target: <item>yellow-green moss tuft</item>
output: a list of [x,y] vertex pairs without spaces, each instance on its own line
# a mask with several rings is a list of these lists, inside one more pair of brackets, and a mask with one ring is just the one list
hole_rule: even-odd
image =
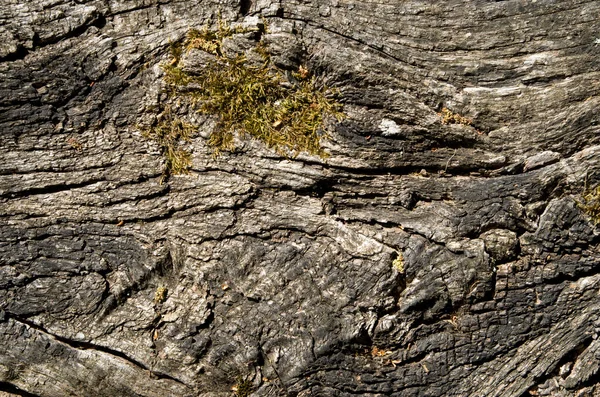
[[162,65],[165,74],[164,78],[174,96],[188,100],[200,112],[216,115],[219,121],[208,142],[216,153],[233,150],[234,135],[249,136],[259,140],[282,155],[296,155],[301,152],[325,156],[319,140],[325,135],[322,130],[325,117],[335,116],[339,121],[342,117],[341,105],[333,99],[334,93],[324,87],[319,87],[315,79],[309,77],[308,70],[303,66],[293,73],[293,81],[288,80],[284,72],[271,64],[269,55],[263,43],[258,43],[255,50],[264,60],[263,65],[250,64],[244,56],[226,57],[221,52],[222,39],[245,30],[229,28],[220,22],[217,30],[190,30],[182,46],[187,50],[197,48],[214,55],[214,59],[192,75],[179,67],[179,50],[172,49],[173,60],[168,65]]
[[600,185],[599,185],[592,189],[587,189],[583,194],[583,202],[578,203],[580,208],[590,217],[595,224],[600,224]]
[[467,126],[471,126],[473,121],[473,120],[465,117],[453,112],[447,108],[443,108],[439,114],[442,119],[442,124],[459,124]]
[[168,290],[165,286],[160,286],[156,289],[155,293],[154,300],[153,300],[155,304],[159,304],[164,302],[167,298]]
[[404,266],[404,260],[403,256],[401,252],[398,252],[396,259],[392,262],[392,266],[401,274],[404,274],[405,271]]
[[[284,71],[274,66],[265,42],[258,42],[253,50],[262,60],[258,64],[249,62],[244,56],[227,57],[222,52],[222,39],[238,34],[254,31],[268,32],[266,24],[253,28],[230,27],[219,19],[217,30],[211,30],[207,28],[190,30],[183,41],[170,44],[170,62],[160,65],[164,72],[164,80],[168,87],[167,93],[172,101],[185,102],[197,111],[217,116],[219,122],[207,141],[216,154],[234,150],[234,135],[247,136],[260,140],[268,147],[285,156],[295,156],[301,152],[306,152],[324,157],[328,154],[321,148],[320,140],[327,136],[323,127],[326,118],[332,116],[340,120],[344,117],[341,105],[334,99],[337,93],[319,84],[305,66],[301,66],[288,77]],[[175,117],[168,107],[159,116],[159,123],[149,128],[140,128],[144,137],[156,141],[165,157],[163,180],[171,175],[187,173],[191,166],[191,154],[182,148],[182,144],[189,140],[196,127]],[[213,55],[212,59],[192,74],[181,67],[181,56],[193,49],[199,49]]]
[[238,377],[237,382],[232,388],[232,390],[234,393],[235,397],[247,397],[251,395],[254,390],[252,383],[249,379],[245,379],[241,377]]
[[217,29],[211,30],[207,27],[200,29],[190,29],[188,32],[184,41],[184,48],[188,51],[192,49],[200,49],[212,54],[221,56],[222,54],[221,50],[222,40],[227,37],[231,37],[235,34],[246,33],[257,29],[246,28],[240,26],[236,27],[232,27],[220,18],[218,18]]
[[163,174],[163,179],[171,175],[182,174],[187,173],[191,165],[191,153],[181,147],[183,142],[189,142],[191,136],[196,128],[193,124],[187,123],[171,114],[170,107],[161,113],[157,124],[148,128],[141,128],[142,134],[145,138],[155,141],[159,146],[165,158],[165,168]]

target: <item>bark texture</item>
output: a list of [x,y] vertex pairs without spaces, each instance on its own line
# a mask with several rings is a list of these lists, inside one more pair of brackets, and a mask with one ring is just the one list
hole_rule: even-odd
[[[584,188],[600,182],[600,1],[332,0],[4,0],[0,2],[0,362],[1,396],[229,396],[250,385],[255,396],[600,396],[600,266],[600,231],[576,203]],[[169,61],[168,44],[183,38],[188,29],[214,24],[219,16],[229,23],[257,24],[264,17],[269,28],[262,38],[279,64],[292,70],[303,64],[329,86],[339,88],[347,119],[330,125],[332,137],[323,144],[331,157],[283,158],[256,141],[238,139],[236,151],[215,158],[205,142],[216,120],[172,102],[176,114],[201,126],[188,148],[193,152],[192,173],[161,182],[164,161],[156,145],[142,138],[137,125],[152,122],[168,101],[159,64]],[[442,123],[442,107],[474,120],[471,125]],[[255,45],[247,36],[233,37],[227,44],[234,52]],[[193,53],[183,55],[187,67],[200,67]],[[154,297],[161,286],[167,289],[164,299]]]

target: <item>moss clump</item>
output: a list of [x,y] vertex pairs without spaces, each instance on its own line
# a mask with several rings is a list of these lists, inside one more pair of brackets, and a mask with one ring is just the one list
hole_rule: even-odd
[[248,379],[243,379],[242,377],[238,377],[237,382],[232,388],[232,390],[234,393],[235,397],[248,397],[254,390],[254,388],[252,382]]
[[392,265],[400,274],[404,274],[405,269],[404,268],[404,260],[403,256],[401,252],[398,252],[398,254],[396,258],[392,263]]
[[[186,51],[193,49],[201,49],[214,55],[222,56],[221,48],[222,40],[235,34],[246,33],[253,30],[240,27],[233,28],[225,23],[222,19],[219,19],[217,29],[215,30],[211,30],[206,27],[200,30],[196,29],[192,29],[188,31],[184,44],[184,47]],[[172,50],[171,54],[177,59],[179,58]]]
[[459,124],[467,126],[471,126],[473,121],[473,120],[465,117],[453,112],[447,108],[443,108],[439,114],[442,119],[442,124]]
[[161,286],[160,286],[156,289],[155,293],[154,300],[153,300],[155,304],[159,304],[165,302],[167,297],[168,291],[167,287]]
[[324,135],[322,128],[326,116],[333,116],[342,119],[341,105],[332,98],[331,91],[318,85],[305,67],[301,67],[290,79],[286,78],[285,72],[272,65],[268,52],[261,42],[254,48],[264,62],[259,64],[251,63],[243,56],[228,57],[222,54],[222,39],[245,30],[226,27],[221,21],[217,30],[191,30],[182,45],[185,50],[200,49],[215,56],[201,69],[193,74],[185,71],[180,67],[180,48],[172,51],[173,60],[162,68],[165,72],[165,82],[170,86],[172,95],[188,100],[199,112],[216,115],[219,121],[208,142],[216,154],[234,149],[233,140],[236,133],[242,136],[248,135],[261,141],[282,155],[296,155],[301,152],[325,156],[319,141]]
[[592,189],[587,189],[583,194],[583,202],[578,203],[579,207],[589,216],[596,225],[600,223],[600,185],[599,185]]
[[157,124],[148,128],[140,128],[142,132],[142,136],[148,139],[155,141],[159,146],[165,158],[165,167],[163,173],[163,180],[171,175],[182,174],[187,173],[191,165],[191,153],[181,147],[182,142],[189,142],[191,136],[196,128],[193,124],[187,123],[176,117],[172,114],[170,108],[166,108],[161,114]]

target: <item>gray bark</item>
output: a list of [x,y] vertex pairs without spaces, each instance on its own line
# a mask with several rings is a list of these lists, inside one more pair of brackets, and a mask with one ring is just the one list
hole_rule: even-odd
[[[228,396],[240,379],[252,382],[255,396],[599,396],[600,269],[599,230],[576,203],[585,187],[599,183],[600,3],[596,1],[375,1],[160,0],[2,0],[0,8],[0,394],[28,396]],[[323,144],[331,157],[283,158],[256,141],[238,139],[236,151],[214,159],[206,141],[215,120],[180,106],[177,114],[201,125],[189,148],[193,154],[193,172],[161,182],[163,160],[155,144],[141,138],[138,123],[151,123],[166,100],[159,64],[168,61],[168,43],[182,39],[188,29],[214,23],[219,15],[229,23],[251,23],[264,16],[270,29],[263,39],[280,64],[293,68],[304,62],[326,84],[339,89],[348,119],[331,125],[331,138]],[[473,120],[473,125],[443,124],[438,113],[444,106]],[[165,302],[154,302],[155,291],[163,285],[168,291]],[[404,259],[404,274],[391,265],[400,252]]]

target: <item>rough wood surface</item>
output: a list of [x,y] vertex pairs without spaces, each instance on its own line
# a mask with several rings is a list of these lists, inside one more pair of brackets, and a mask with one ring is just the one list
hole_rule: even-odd
[[[576,203],[582,191],[600,182],[600,2],[569,0],[443,1],[293,0],[3,0],[0,4],[0,374],[0,394],[26,396],[230,396],[234,385],[250,381],[256,396],[600,396],[600,297],[600,231]],[[177,114],[202,125],[192,143],[193,171],[161,185],[162,159],[155,144],[142,138],[137,125],[151,122],[166,101],[160,64],[168,60],[168,44],[183,38],[188,29],[214,23],[219,16],[229,23],[255,24],[263,17],[270,28],[263,39],[280,64],[294,69],[301,63],[340,93],[348,119],[333,125],[326,159],[304,155],[285,160],[254,140],[238,141],[238,151],[214,159],[205,141],[215,121],[173,103]],[[443,107],[473,120],[472,125],[443,124],[439,113]],[[168,288],[165,302],[154,301],[158,287]],[[405,273],[392,266],[401,253]],[[194,67],[193,53],[183,60]],[[232,47],[249,44],[232,39]]]

